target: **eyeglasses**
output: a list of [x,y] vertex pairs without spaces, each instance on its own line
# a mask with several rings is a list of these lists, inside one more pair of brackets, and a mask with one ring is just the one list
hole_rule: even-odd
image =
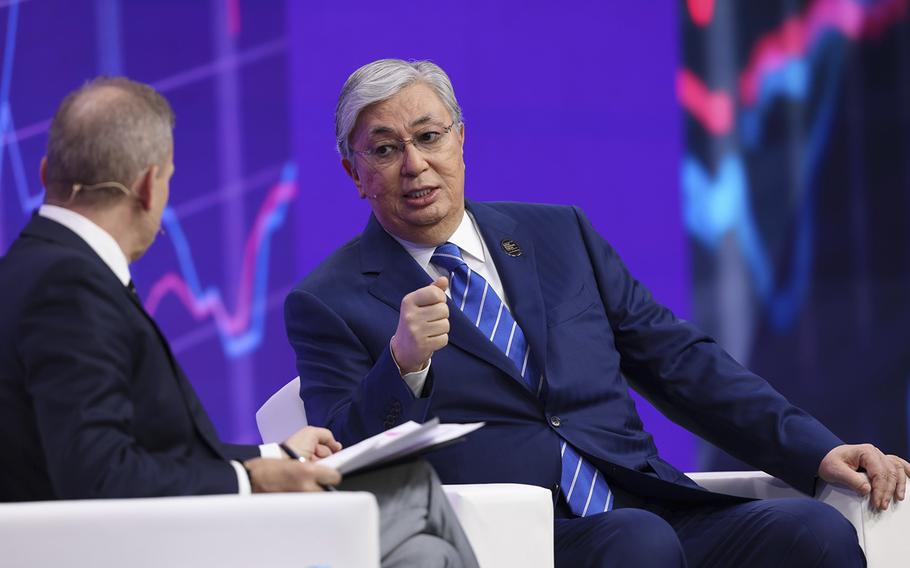
[[445,127],[431,124],[418,132],[411,137],[406,139],[395,138],[376,141],[364,150],[355,150],[355,153],[377,167],[386,167],[397,163],[401,160],[406,144],[411,143],[418,150],[424,154],[434,154],[445,148],[448,135],[456,124],[454,120],[450,125]]

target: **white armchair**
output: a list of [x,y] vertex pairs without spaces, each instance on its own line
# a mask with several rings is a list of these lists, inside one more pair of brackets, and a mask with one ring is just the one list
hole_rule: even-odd
[[[482,568],[511,568],[518,565],[527,568],[550,568],[554,567],[553,548],[553,511],[550,491],[540,487],[517,484],[478,484],[474,485],[446,485],[444,490],[465,531]],[[299,395],[299,376],[288,383],[268,399],[256,413],[257,423],[263,442],[283,441],[294,432],[307,424],[304,404]]]
[[340,492],[328,494],[276,494],[247,496],[231,495],[136,499],[58,501],[0,504],[0,564],[8,568],[120,568],[124,566],[139,568],[194,568],[202,566],[216,566],[220,568],[246,568],[253,566],[308,568],[379,568],[378,506],[370,493]]
[[[910,508],[903,502],[894,503],[887,511],[879,512],[870,506],[868,497],[863,498],[846,488],[819,481],[815,498],[832,506],[844,515],[856,528],[859,542],[865,553],[869,568],[895,568],[907,566],[910,555],[910,540],[906,539],[910,531]],[[806,497],[805,495],[781,481],[763,472],[753,471],[749,472],[707,472],[686,474],[704,488],[717,492],[752,498]]]
[[[522,485],[494,484],[449,486],[445,488],[483,568],[518,566],[535,567],[553,567],[552,507],[549,490]],[[884,512],[876,512],[869,506],[868,498],[862,498],[847,489],[819,482],[816,498],[833,506],[845,516],[855,527],[870,568],[886,568],[907,566],[910,550],[910,509],[907,504],[899,503]],[[705,472],[686,474],[700,485],[712,491],[753,498],[808,497],[779,480],[763,472]],[[257,424],[264,441],[282,440],[307,423],[305,409],[299,394],[299,378],[295,378],[266,401],[256,414]],[[510,528],[520,526],[521,532],[513,532]]]

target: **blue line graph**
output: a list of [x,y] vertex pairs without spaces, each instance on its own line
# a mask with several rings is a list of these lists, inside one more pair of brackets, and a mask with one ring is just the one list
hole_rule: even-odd
[[[762,83],[757,105],[752,108],[742,110],[739,120],[740,134],[741,141],[748,147],[756,147],[760,142],[762,137],[765,118],[770,111],[773,104],[778,98],[788,98],[796,100],[806,100],[810,89],[812,76],[811,63],[808,59],[794,59],[772,73],[766,76]],[[818,44],[812,51],[814,57],[820,57]]]
[[[271,261],[293,255],[297,244],[284,238],[280,230],[290,224],[290,205],[299,193],[294,163],[275,164],[288,158],[291,145],[282,116],[288,112],[284,94],[288,37],[284,24],[273,16],[284,12],[285,2],[267,7],[223,0],[175,5],[164,3],[133,3],[120,0],[92,0],[79,6],[66,3],[0,1],[0,22],[7,34],[1,39],[0,70],[0,255],[4,252],[15,229],[46,200],[35,174],[40,138],[46,135],[49,119],[20,125],[25,117],[47,116],[46,97],[30,97],[23,89],[35,84],[34,72],[19,82],[17,74],[51,65],[58,52],[68,60],[67,71],[36,86],[50,93],[72,88],[72,82],[99,74],[157,78],[151,86],[168,95],[180,117],[175,135],[179,149],[182,173],[173,186],[193,204],[192,213],[206,212],[191,221],[180,207],[166,209],[161,223],[171,243],[133,268],[146,289],[167,292],[168,311],[161,310],[158,319],[185,365],[213,371],[193,380],[200,393],[222,403],[213,419],[236,440],[251,441],[257,438],[253,420],[257,387],[254,365],[280,366],[274,347],[263,340],[280,330],[280,299],[293,275],[293,266]],[[91,33],[83,37],[77,51],[60,35],[38,38],[49,15]],[[150,37],[182,42],[177,58],[170,50],[147,50]],[[263,200],[251,199],[239,187],[255,189]],[[46,50],[30,49],[43,38]],[[254,25],[241,26],[244,17]]]
[[33,196],[30,191],[18,142],[15,136],[15,124],[9,100],[15,52],[19,7],[19,3],[14,3],[9,6],[7,22],[7,30],[2,69],[0,76],[0,194],[2,194],[2,185],[4,161],[4,152],[9,154],[11,168],[22,212],[27,215],[41,204],[44,198],[43,190]]
[[171,207],[165,209],[162,221],[177,256],[180,275],[168,272],[153,285],[146,304],[150,313],[154,313],[167,293],[174,293],[197,320],[212,317],[216,323],[224,351],[229,357],[236,358],[256,349],[261,345],[264,331],[268,290],[268,277],[272,236],[284,223],[291,202],[296,196],[296,166],[289,162],[283,169],[280,182],[270,191],[261,208],[247,241],[239,277],[240,285],[233,316],[228,313],[221,290],[215,286],[203,287],[194,261],[191,247],[177,216]]
[[[240,280],[248,279],[252,281],[251,294],[245,298],[239,296],[233,317],[227,314],[220,290],[215,286],[203,287],[193,257],[191,247],[173,207],[166,207],[162,217],[162,224],[174,248],[181,277],[168,282],[168,275],[157,283],[166,283],[163,292],[176,292],[197,319],[210,316],[215,318],[224,352],[229,358],[237,358],[256,350],[261,344],[265,326],[271,241],[271,237],[285,222],[289,203],[296,195],[296,165],[290,162],[283,167],[278,184],[264,205],[250,238],[257,241],[248,264],[255,269],[246,274],[240,273]],[[44,202],[44,192],[31,193],[18,141],[9,97],[15,58],[19,11],[19,3],[9,5],[7,30],[0,82],[0,193],[5,163],[3,149],[9,155],[16,193],[22,214],[29,215]],[[97,41],[99,64],[103,72],[114,73],[120,72],[119,20],[119,2],[115,0],[96,0],[97,22],[104,27],[106,39]],[[186,287],[185,295],[179,289],[182,285]],[[161,295],[153,300],[156,306]]]
[[776,288],[777,282],[775,267],[762,237],[750,205],[750,188],[743,156],[737,151],[730,152],[721,159],[714,177],[690,154],[683,158],[681,170],[682,201],[684,222],[690,234],[703,245],[716,250],[725,234],[733,232],[751,274],[756,294],[767,310],[771,325],[778,331],[787,330],[794,324],[810,289],[814,254],[815,206],[818,188],[815,177],[833,121],[838,95],[837,85],[842,74],[844,56],[849,43],[841,35],[833,31],[823,35],[804,58],[797,58],[764,77],[755,108],[743,112],[740,117],[742,140],[747,147],[757,146],[761,138],[761,128],[775,101],[781,98],[806,100],[813,77],[813,70],[820,69],[825,72],[825,83],[814,123],[807,138],[806,151],[801,165],[800,178],[802,193],[798,206],[789,281]]
[[96,35],[96,44],[98,64],[98,71],[103,74],[114,76],[122,74],[121,37],[120,14],[120,0],[95,0],[96,23],[98,31]]

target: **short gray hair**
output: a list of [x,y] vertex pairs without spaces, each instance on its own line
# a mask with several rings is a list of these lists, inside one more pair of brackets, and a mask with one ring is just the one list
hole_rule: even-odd
[[[74,183],[89,185],[107,182],[117,182],[129,187],[150,166],[157,165],[163,168],[173,151],[172,129],[175,123],[174,113],[165,98],[150,86],[121,77],[100,77],[86,83],[82,87],[66,96],[52,119],[48,141],[46,175],[48,191],[59,198],[68,199]],[[83,194],[89,199],[103,197],[104,192],[115,196],[117,191],[92,190]]]
[[463,120],[461,109],[458,103],[449,77],[439,66],[427,60],[415,61],[406,61],[399,59],[382,59],[362,66],[349,76],[340,93],[335,116],[336,140],[338,150],[342,157],[350,159],[352,155],[349,140],[359,115],[366,107],[390,98],[406,87],[420,81],[432,88],[446,107],[456,124],[460,124]]

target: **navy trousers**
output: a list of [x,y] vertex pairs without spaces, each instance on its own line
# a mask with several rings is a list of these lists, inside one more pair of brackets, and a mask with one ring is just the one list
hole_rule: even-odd
[[837,510],[823,503],[810,499],[793,498],[755,501],[729,505],[670,508],[655,506],[644,508],[627,507],[586,518],[557,518],[555,522],[556,567],[561,568],[632,566],[641,568],[706,567],[864,567],[865,561],[854,528]]

